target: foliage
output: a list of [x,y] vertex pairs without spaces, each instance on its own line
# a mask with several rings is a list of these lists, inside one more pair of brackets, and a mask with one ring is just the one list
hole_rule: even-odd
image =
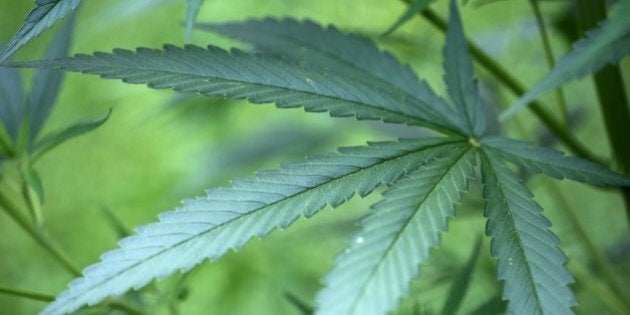
[[[384,314],[394,311],[411,291],[412,281],[420,275],[420,265],[428,261],[431,248],[440,246],[441,237],[471,181],[478,180],[483,184],[484,215],[487,219],[486,234],[491,239],[490,254],[496,260],[497,278],[503,284],[502,296],[509,314],[572,314],[576,299],[569,285],[574,281],[551,225],[525,183],[508,164],[533,172],[600,186],[630,186],[630,178],[595,163],[496,134],[489,127],[495,119],[480,93],[456,1],[450,1],[447,37],[443,52],[444,79],[448,100],[438,96],[424,80],[367,39],[308,21],[269,19],[241,22],[202,24],[198,26],[251,44],[255,53],[233,48],[164,45],[162,49],[138,48],[133,51],[124,49],[58,58],[68,51],[70,29],[61,30],[49,49],[48,60],[3,63],[0,113],[3,127],[1,159],[15,159],[28,166],[21,169],[25,193],[34,222],[41,222],[39,208],[30,196],[33,190],[43,199],[41,180],[31,165],[50,149],[69,139],[99,127],[108,119],[110,112],[95,121],[77,123],[61,131],[38,138],[60,86],[60,70],[86,73],[158,89],[167,89],[253,103],[273,103],[279,108],[303,107],[306,112],[327,112],[333,117],[349,117],[430,129],[440,136],[420,137],[341,148],[335,153],[312,156],[301,162],[283,164],[279,169],[258,172],[252,177],[233,181],[229,187],[207,189],[205,196],[185,200],[179,208],[159,214],[157,222],[139,227],[133,235],[121,239],[118,249],[102,254],[101,261],[89,267],[44,309],[41,314],[66,314],[103,302],[116,304],[107,298],[117,297],[179,271],[188,272],[206,259],[217,260],[231,250],[239,250],[254,237],[264,237],[277,228],[285,229],[301,217],[310,218],[328,206],[336,208],[356,195],[363,197],[384,186],[383,198],[375,204],[325,279],[325,286],[316,297],[315,314]],[[582,75],[626,55],[628,24],[619,17],[629,1],[622,0],[611,20],[562,59],[541,86],[550,90],[576,75]],[[77,5],[78,1],[37,1],[36,15],[31,14],[10,45],[2,52],[2,60]],[[443,313],[455,313],[464,296],[479,254],[480,241],[452,289]],[[22,101],[22,86],[15,83],[19,75],[13,67],[38,68],[29,102]],[[430,1],[414,1],[407,11],[386,33],[391,33]],[[505,306],[497,297],[490,297],[477,311],[498,312]],[[191,26],[202,1],[188,1],[187,28]],[[525,103],[540,95],[536,87],[520,102]],[[609,59],[594,58],[601,49],[612,52]],[[120,304],[123,310],[135,313],[135,308]],[[0,205],[12,212],[9,201]]]

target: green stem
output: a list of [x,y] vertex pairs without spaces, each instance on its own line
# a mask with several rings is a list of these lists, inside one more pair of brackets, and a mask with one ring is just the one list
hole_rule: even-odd
[[[614,155],[619,167],[627,174],[630,174],[630,137],[628,137],[630,125],[630,112],[621,72],[618,66],[607,65],[593,75],[598,97],[606,128],[607,133]],[[578,24],[583,32],[596,26],[598,22],[606,18],[606,10],[604,1],[598,0],[579,0],[577,5],[578,13]],[[623,190],[623,194],[626,206],[626,211],[627,219],[630,220],[630,188],[626,186]]]
[[54,301],[55,297],[50,295],[22,290],[6,287],[0,286],[0,294],[5,294],[39,301],[48,302]]
[[557,198],[553,199],[559,203],[559,208],[565,211],[565,218],[568,218],[581,241],[584,246],[596,269],[595,274],[600,274],[612,292],[612,297],[615,301],[615,305],[623,305],[625,309],[625,314],[630,314],[630,300],[626,299],[624,292],[626,292],[623,285],[619,282],[619,278],[614,269],[610,264],[600,249],[597,247],[580,221],[578,215],[555,183],[549,183],[548,186],[553,194]]
[[[538,118],[577,156],[602,164],[607,164],[602,160],[597,158],[576,139],[570,131],[569,131],[548,112],[544,109],[545,107],[537,101],[532,103],[529,107]],[[467,40],[468,49],[476,61],[492,74],[509,89],[518,96],[522,96],[526,93],[526,89],[501,66],[471,41]],[[429,8],[421,12],[421,15],[435,27],[446,33],[447,25],[446,21]],[[403,0],[407,2],[410,0]]]
[[15,204],[6,196],[2,190],[0,190],[0,207],[4,209],[6,213],[14,219],[22,229],[26,231],[31,237],[47,251],[66,269],[75,276],[80,276],[81,272],[67,255],[63,251],[60,246],[56,243],[47,235],[42,231],[34,228],[27,219],[23,217]]
[[[555,67],[555,59],[551,45],[546,25],[542,16],[538,3],[539,0],[529,0],[530,3],[534,12],[540,34],[547,63],[550,70]],[[567,104],[565,96],[560,87],[555,89],[555,91],[557,100],[561,115],[565,126],[567,126],[568,120],[568,115]]]

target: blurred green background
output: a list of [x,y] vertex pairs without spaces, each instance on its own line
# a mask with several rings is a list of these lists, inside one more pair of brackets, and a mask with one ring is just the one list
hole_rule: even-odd
[[[385,140],[423,135],[424,130],[345,119],[330,119],[327,114],[305,114],[302,109],[278,110],[271,105],[256,105],[150,89],[79,74],[67,74],[58,102],[43,132],[57,130],[78,119],[97,116],[111,107],[114,111],[108,122],[96,131],[66,143],[43,158],[38,165],[46,196],[44,210],[47,229],[82,268],[94,263],[104,251],[114,248],[119,235],[104,212],[111,212],[128,229],[153,221],[157,213],[176,207],[182,199],[202,195],[205,188],[229,184],[229,179],[252,175],[255,170],[273,168],[283,161],[296,161],[310,154],[332,151],[339,146],[363,145],[366,140]],[[356,223],[377,199],[379,191],[365,199],[356,198],[336,210],[326,209],[308,221],[301,219],[287,231],[276,231],[263,241],[255,239],[239,253],[230,253],[217,262],[201,264],[183,278],[176,276],[156,284],[162,294],[177,285],[186,289],[178,306],[180,314],[301,314],[288,295],[312,305],[323,276],[332,266],[333,257],[344,247],[345,241],[357,228]],[[401,1],[357,0],[274,0],[206,0],[197,20],[218,22],[270,16],[309,19],[370,37],[408,64],[443,96],[441,56],[442,34],[417,17],[386,39],[377,37],[405,10]],[[607,314],[607,288],[600,280],[600,274],[591,270],[591,258],[566,216],[568,207],[573,209],[597,246],[611,257],[622,283],[629,281],[630,242],[622,200],[614,191],[535,176],[528,180],[570,259],[569,267],[577,277],[578,314]],[[85,1],[78,16],[72,53],[88,53],[119,48],[158,47],[165,43],[184,45],[185,0]],[[469,4],[461,9],[467,35],[529,86],[547,70],[532,11],[526,1],[506,0],[479,7]],[[414,310],[439,311],[452,281],[470,254],[476,237],[483,235],[485,223],[479,185],[474,183],[465,202],[430,262],[422,267],[420,280],[414,282],[412,294],[403,301],[400,314],[411,314]],[[23,232],[5,213],[0,213],[0,285],[50,294],[59,294],[73,277]],[[572,114],[572,132],[594,151],[607,158],[609,150],[592,86],[588,79],[567,85],[565,90]],[[488,240],[484,238],[484,247],[461,312],[468,313],[500,292],[500,285],[494,278],[494,265],[488,254]],[[550,145],[554,140],[532,115],[524,111],[503,126],[503,131],[518,138]],[[31,1],[0,0],[0,41],[7,43],[33,5]],[[477,72],[489,102],[500,110],[515,100],[482,69]],[[0,295],[0,314],[34,314],[45,305],[40,302]],[[27,45],[13,57],[17,60],[38,59],[57,27]],[[571,1],[547,1],[541,4],[549,23],[557,23],[570,9]],[[155,289],[147,289],[143,300],[152,314],[169,314],[169,309]],[[202,46],[210,44],[228,47],[242,45],[208,33],[196,31],[191,42]],[[551,32],[556,53],[568,50],[568,41],[556,28]],[[446,1],[439,1],[433,6],[445,17]],[[542,99],[552,104],[556,103],[551,92]],[[33,71],[22,70],[27,85]],[[0,188],[10,190],[8,183],[1,183]]]

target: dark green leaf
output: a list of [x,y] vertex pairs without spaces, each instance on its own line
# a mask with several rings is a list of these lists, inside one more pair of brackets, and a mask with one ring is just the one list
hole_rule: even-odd
[[576,157],[565,156],[562,152],[532,145],[525,142],[515,140],[497,136],[484,137],[481,142],[483,146],[497,152],[503,158],[532,172],[543,173],[549,176],[560,179],[566,178],[581,182],[603,186],[607,185],[630,186],[630,177],[613,172],[602,166]]
[[408,5],[404,13],[399,17],[395,23],[388,28],[388,30],[383,33],[382,36],[386,36],[392,33],[405,23],[411,19],[415,15],[423,10],[429,6],[434,0],[412,0]]
[[630,0],[620,0],[611,13],[609,18],[598,27],[589,31],[586,38],[576,43],[571,51],[563,56],[549,74],[542,79],[513,105],[501,115],[502,120],[509,117],[545,92],[549,91],[573,79],[582,77],[601,68],[610,63],[618,62],[630,53],[630,19],[628,15],[630,11]]
[[454,141],[443,138],[429,138],[391,143],[373,143],[366,147],[343,148],[340,153],[313,157],[301,163],[285,164],[280,170],[259,172],[255,177],[243,180],[233,181],[232,187],[207,190],[207,196],[187,201],[178,209],[161,214],[158,222],[141,227],[136,234],[119,242],[120,248],[102,255],[100,262],[86,269],[82,278],[73,281],[67,291],[59,295],[56,300],[44,310],[42,314],[57,314],[71,312],[86,304],[95,304],[110,296],[120,295],[132,288],[141,288],[155,278],[163,278],[179,270],[186,271],[208,258],[214,261],[231,249],[240,249],[254,236],[263,237],[276,228],[286,228],[300,217],[311,217],[327,205],[336,207],[348,200],[355,194],[365,196],[382,183],[390,184],[407,172],[431,160],[435,154],[463,144],[461,140]]
[[[49,114],[58,94],[61,84],[63,75],[62,71],[46,69],[38,69],[33,80],[33,86],[27,104],[27,114],[29,117],[29,144],[32,144],[35,139],[38,135],[43,125]],[[67,56],[69,49],[74,26],[75,14],[70,14],[67,20],[49,45],[45,58],[50,59]]]
[[476,157],[467,144],[462,144],[441,155],[435,160],[421,166],[406,177],[397,182],[383,195],[384,199],[373,207],[373,212],[362,222],[363,230],[351,239],[349,248],[336,259],[335,268],[325,277],[326,288],[318,294],[318,314],[346,314],[369,315],[385,314],[393,309],[408,290],[411,280],[417,276],[419,265],[428,259],[430,248],[437,245],[440,240],[440,234],[447,229],[447,221],[454,213],[454,203],[461,201],[461,193],[466,190],[468,180],[473,174],[473,168]]
[[18,49],[29,41],[38,36],[43,30],[52,26],[57,21],[65,16],[69,12],[78,6],[81,0],[36,0],[36,7],[28,15],[25,19],[25,23],[21,27],[7,45],[0,53],[0,63],[4,61]]
[[219,24],[200,24],[200,28],[210,30],[252,44],[257,50],[265,53],[286,56],[290,56],[301,63],[308,63],[328,69],[334,69],[335,73],[347,73],[352,76],[364,78],[368,78],[384,88],[414,100],[418,104],[413,106],[430,107],[459,127],[462,123],[456,121],[456,115],[441,98],[434,93],[426,82],[419,80],[410,68],[402,65],[390,54],[379,50],[370,40],[357,36],[343,33],[332,26],[324,28],[310,21],[299,22],[291,19],[277,20],[271,19]]
[[469,314],[472,315],[497,315],[504,314],[506,310],[506,303],[499,294],[485,302],[476,309]]
[[448,93],[455,106],[455,108],[467,124],[467,131],[469,135],[481,136],[485,128],[485,115],[483,107],[474,75],[472,60],[468,52],[466,39],[463,30],[463,28],[455,0],[451,0],[450,8],[449,23],[447,34],[447,42],[443,49],[445,74],[444,78],[447,88]]
[[50,134],[44,137],[34,146],[30,162],[34,163],[44,154],[55,147],[71,139],[94,130],[106,122],[111,113],[111,109],[107,113],[98,118],[92,120],[75,122],[74,124],[62,130]]
[[150,87],[160,89],[168,88],[184,92],[194,92],[206,95],[218,95],[231,99],[247,99],[253,103],[268,103],[275,102],[278,107],[289,108],[304,106],[305,110],[312,112],[329,111],[331,115],[340,117],[355,116],[361,119],[372,119],[390,122],[426,126],[448,133],[456,132],[449,119],[432,108],[420,103],[416,99],[401,94],[378,81],[331,72],[325,68],[301,64],[273,57],[250,54],[237,50],[227,52],[219,48],[210,46],[206,49],[191,45],[182,48],[166,45],[163,50],[140,48],[135,52],[117,49],[111,54],[98,52],[92,56],[84,55],[52,61],[39,61],[13,64],[22,66],[51,67],[80,72],[98,74],[105,78],[116,78],[128,83],[146,83]]
[[497,278],[504,281],[503,298],[508,300],[508,314],[573,314],[571,308],[575,303],[575,298],[568,285],[574,280],[565,267],[566,257],[558,247],[559,240],[549,229],[551,223],[541,214],[542,208],[532,200],[532,194],[510,170],[502,164],[502,160],[492,150],[482,150],[482,174],[486,204],[484,214],[488,219],[486,234],[491,237],[491,255],[497,259]]

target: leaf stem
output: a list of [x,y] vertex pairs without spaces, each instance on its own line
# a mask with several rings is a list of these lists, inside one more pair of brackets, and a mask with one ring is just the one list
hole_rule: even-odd
[[34,228],[27,219],[22,216],[17,207],[5,194],[1,189],[0,192],[0,207],[5,210],[5,212],[17,222],[19,226],[47,251],[68,271],[75,276],[80,276],[81,274],[80,270],[76,266],[74,262],[64,253],[60,246],[41,230]]
[[[537,101],[532,103],[529,107],[538,118],[577,156],[605,165],[606,163],[595,156],[574,137],[572,133],[568,130],[551,114],[544,109],[545,107]],[[468,49],[476,61],[501,82],[516,95],[520,96],[525,94],[526,90],[523,86],[502,67],[470,40],[467,40]],[[419,13],[432,25],[446,34],[447,29],[447,22],[432,10],[429,8]],[[407,4],[411,0],[403,0]]]
[[51,295],[23,290],[0,286],[0,294],[10,295],[39,301],[48,302],[54,301],[55,297]]
[[[628,137],[628,129],[630,125],[630,111],[622,77],[621,72],[618,66],[607,65],[593,75],[600,106],[603,116],[608,137],[616,160],[621,170],[626,174],[630,174],[630,137]],[[588,30],[596,26],[598,22],[606,18],[606,11],[605,2],[600,0],[580,0],[577,2],[578,18],[578,24],[583,32]],[[626,215],[628,220],[630,220],[630,187],[626,187],[622,189],[626,207]]]
[[[531,4],[540,34],[547,63],[550,70],[555,67],[555,56],[554,56],[546,25],[542,16],[538,3],[539,0],[529,0],[530,4]],[[565,126],[567,126],[568,120],[568,115],[567,104],[565,96],[560,86],[555,91],[557,100],[561,115],[563,121]]]

